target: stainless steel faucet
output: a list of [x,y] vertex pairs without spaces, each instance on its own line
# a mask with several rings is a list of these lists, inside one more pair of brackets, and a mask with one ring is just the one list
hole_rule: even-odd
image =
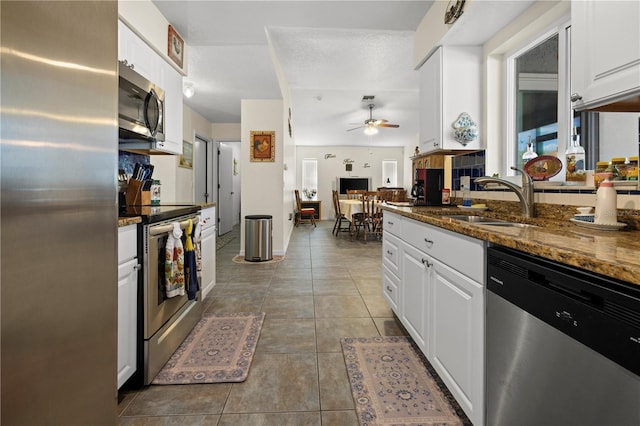
[[514,192],[519,198],[522,210],[522,215],[525,217],[535,217],[534,189],[532,177],[522,170],[512,166],[511,169],[520,172],[522,176],[522,186],[520,187],[508,181],[501,179],[487,176],[476,178],[474,183],[481,185],[492,183],[499,184],[505,186]]

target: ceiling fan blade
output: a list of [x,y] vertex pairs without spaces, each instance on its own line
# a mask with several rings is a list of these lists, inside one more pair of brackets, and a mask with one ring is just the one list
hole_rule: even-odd
[[389,120],[379,119],[377,120],[375,120],[375,124],[378,125],[382,124],[383,123],[387,123],[388,121]]
[[381,123],[383,124],[379,124],[378,127],[382,127],[397,128],[400,126],[396,124],[387,124]]
[[360,125],[360,126],[353,128],[345,130],[347,131],[351,131],[356,130],[360,128],[367,127],[363,125]]

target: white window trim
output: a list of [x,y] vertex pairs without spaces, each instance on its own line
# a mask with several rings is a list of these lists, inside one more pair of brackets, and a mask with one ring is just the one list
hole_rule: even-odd
[[[519,173],[509,169],[513,164],[516,154],[516,144],[514,138],[516,131],[516,90],[515,59],[524,53],[557,33],[558,37],[558,125],[558,152],[565,152],[566,144],[571,134],[571,108],[569,99],[570,85],[570,59],[569,40],[567,33],[570,28],[570,19],[563,17],[542,31],[534,40],[505,53],[503,62],[506,84],[504,104],[505,108],[504,135],[504,144],[505,154],[500,172],[500,176],[513,176]],[[565,78],[560,78],[563,74]]]
[[[382,159],[382,186],[397,187],[398,185],[398,161],[395,159]],[[393,165],[393,175],[385,176],[386,167],[385,166],[386,164]],[[387,176],[391,181],[388,185],[386,182]]]

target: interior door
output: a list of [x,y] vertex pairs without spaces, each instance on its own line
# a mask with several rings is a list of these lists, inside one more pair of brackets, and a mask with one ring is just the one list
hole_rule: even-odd
[[218,151],[218,219],[219,217],[218,235],[222,235],[232,230],[233,226],[233,149],[224,143],[220,143]]
[[213,143],[210,142],[196,135],[194,147],[194,186],[195,203],[206,203],[214,201],[216,195],[213,191],[214,163],[212,160]]

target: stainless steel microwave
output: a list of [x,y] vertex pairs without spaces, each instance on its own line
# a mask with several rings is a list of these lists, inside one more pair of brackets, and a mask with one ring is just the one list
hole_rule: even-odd
[[165,117],[164,110],[165,92],[154,84],[128,66],[120,62],[119,67],[119,91],[118,100],[119,130],[120,144],[127,143],[148,142],[153,143],[165,140]]

